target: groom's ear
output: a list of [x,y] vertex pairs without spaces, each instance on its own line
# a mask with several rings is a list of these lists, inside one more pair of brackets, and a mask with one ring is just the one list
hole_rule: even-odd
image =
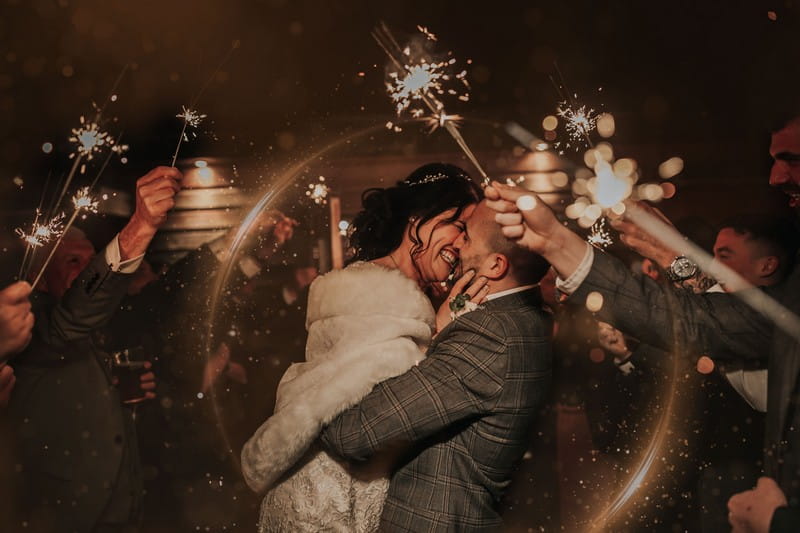
[[491,280],[495,280],[502,279],[507,274],[509,267],[509,263],[508,259],[504,254],[498,253],[491,253],[486,259],[484,265],[485,267],[481,273]]

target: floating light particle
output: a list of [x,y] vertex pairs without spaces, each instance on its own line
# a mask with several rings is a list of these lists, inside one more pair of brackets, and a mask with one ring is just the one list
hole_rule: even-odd
[[603,306],[603,295],[596,291],[592,291],[587,295],[586,302],[586,308],[591,312],[597,312],[601,310]]
[[545,131],[552,131],[556,129],[558,125],[558,121],[557,116],[549,115],[544,118],[542,122],[542,126]]
[[518,198],[516,202],[517,207],[522,211],[528,211],[533,210],[536,206],[537,202],[534,196],[529,195],[525,195]]
[[661,163],[658,168],[659,176],[663,179],[670,179],[683,171],[685,165],[681,157],[672,157]]
[[597,117],[596,128],[599,135],[604,138],[609,138],[613,136],[615,132],[615,120],[612,114],[608,113],[603,113]]
[[697,371],[702,374],[709,374],[713,371],[715,366],[714,362],[710,357],[703,355],[697,360],[696,367]]

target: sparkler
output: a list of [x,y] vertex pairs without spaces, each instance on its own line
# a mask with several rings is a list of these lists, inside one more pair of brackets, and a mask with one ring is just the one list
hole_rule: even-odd
[[613,244],[613,240],[609,232],[607,231],[605,223],[605,218],[601,218],[590,228],[590,233],[586,239],[588,243],[599,249],[604,249]]
[[15,233],[22,239],[26,246],[25,251],[18,274],[17,279],[22,279],[25,273],[30,259],[32,260],[35,249],[41,247],[45,244],[49,243],[53,238],[57,238],[61,233],[64,220],[63,212],[45,223],[38,223],[41,216],[41,209],[37,208],[35,218],[31,226],[30,233],[26,233],[22,228],[16,228]]
[[[557,109],[557,115],[564,119],[565,129],[569,138],[575,143],[586,140],[589,146],[593,146],[592,142],[589,135],[595,129],[599,115],[591,108],[587,109],[586,105],[577,106],[567,101],[561,101]],[[571,146],[568,142],[566,146]]]
[[[454,75],[449,72],[457,60],[452,57],[443,61],[432,61],[427,57],[413,58],[410,46],[401,48],[386,25],[382,23],[372,33],[373,37],[389,58],[396,70],[389,74],[390,81],[387,85],[387,91],[394,104],[398,115],[409,109],[412,117],[424,120],[431,132],[440,127],[446,129],[483,178],[483,184],[488,186],[489,178],[457,128],[457,122],[463,118],[456,115],[447,115],[441,97],[455,96],[462,101],[469,101],[468,83],[465,70]],[[436,36],[425,28],[418,26],[419,30],[425,35],[427,40],[436,41]],[[431,115],[425,118],[425,107]]]
[[75,174],[80,167],[81,173],[85,172],[84,160],[89,161],[103,149],[107,147],[113,149],[115,142],[107,133],[101,129],[101,119],[108,103],[118,101],[116,90],[128,69],[130,65],[126,64],[115,81],[102,107],[99,107],[93,103],[96,112],[93,120],[87,120],[84,116],[80,116],[80,126],[71,130],[72,136],[68,139],[77,145],[76,150],[69,157],[75,160],[54,203],[52,209],[57,209],[69,189]]
[[[189,142],[188,133],[191,133],[193,138],[197,136],[193,130],[199,126],[203,119],[208,115],[199,113],[197,110],[182,106],[182,113],[175,116],[184,120],[182,129],[175,152],[173,156],[171,166],[175,167],[176,162],[181,145],[183,141]],[[188,127],[192,129],[187,132]]]
[[327,197],[331,189],[325,183],[325,179],[323,176],[319,176],[317,183],[312,183],[308,185],[308,189],[306,192],[306,196],[313,200],[316,205],[323,205],[327,203]]
[[84,211],[96,213],[100,202],[89,194],[90,188],[87,186],[82,188],[73,196],[72,201],[74,209],[72,214],[59,234],[47,257],[41,267],[31,286],[35,288],[53,257],[64,237],[73,224],[79,214]]
[[227,62],[235,50],[239,48],[240,44],[240,40],[234,40],[231,44],[230,48],[198,92],[192,100],[189,106],[182,106],[182,112],[175,117],[183,119],[183,125],[176,149],[172,159],[171,167],[175,167],[176,162],[182,142],[189,141],[188,131],[192,133],[192,138],[197,137],[194,131],[207,116],[198,112],[195,107],[200,98],[221,69]]

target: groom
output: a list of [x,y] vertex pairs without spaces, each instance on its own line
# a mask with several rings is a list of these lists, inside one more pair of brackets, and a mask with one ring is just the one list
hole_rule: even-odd
[[321,438],[330,451],[358,464],[381,452],[401,452],[391,480],[381,519],[381,531],[478,531],[498,529],[502,524],[497,508],[503,493],[510,483],[512,471],[527,447],[530,428],[544,400],[551,378],[550,336],[552,328],[550,317],[542,310],[540,293],[535,286],[550,266],[540,256],[520,249],[502,235],[500,227],[494,220],[494,212],[481,202],[467,221],[466,228],[454,245],[459,251],[464,271],[474,268],[477,276],[486,276],[489,287],[487,301],[478,309],[460,316],[439,332],[429,348],[426,359],[403,375],[382,382],[356,406],[342,413],[326,427]]

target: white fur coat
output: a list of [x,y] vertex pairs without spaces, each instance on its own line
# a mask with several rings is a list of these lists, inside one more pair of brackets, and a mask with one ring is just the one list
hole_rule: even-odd
[[340,412],[358,403],[379,382],[405,372],[423,358],[435,323],[432,305],[415,283],[397,271],[362,261],[316,279],[310,289],[306,324],[309,334],[306,349],[306,362],[292,365],[285,373],[278,387],[275,411],[247,442],[242,451],[242,469],[248,485],[260,494],[267,491],[262,508],[261,531],[312,530],[370,531],[376,528],[389,480],[359,482],[325,452],[312,447],[322,428]]

